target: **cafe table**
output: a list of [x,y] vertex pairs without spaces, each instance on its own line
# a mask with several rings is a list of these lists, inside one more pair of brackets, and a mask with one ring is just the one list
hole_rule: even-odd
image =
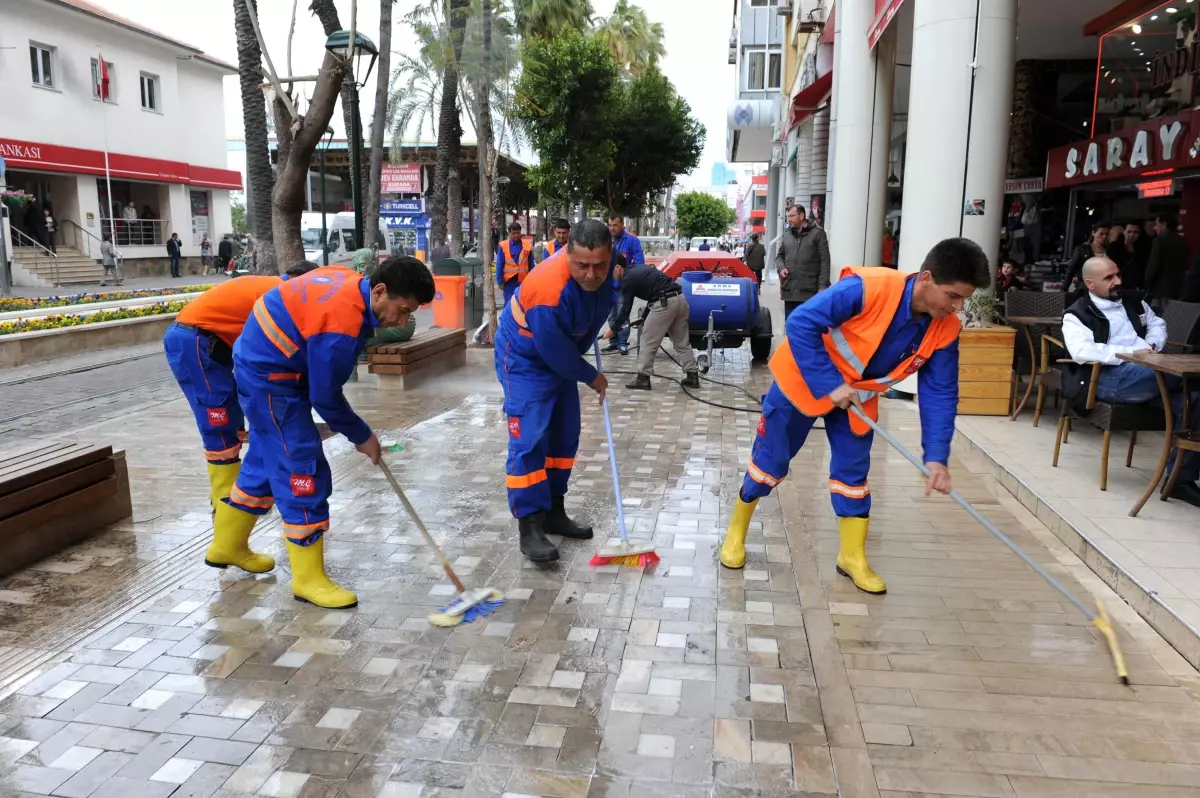
[[1023,331],[1029,347],[1031,367],[1028,384],[1020,401],[1016,406],[1010,418],[1014,420],[1020,416],[1032,393],[1040,366],[1039,357],[1039,348],[1035,346],[1031,330],[1036,327],[1058,327],[1062,325],[1062,314],[1052,317],[1030,316],[1005,316],[1005,322],[1010,326],[1019,326]]
[[[1136,516],[1162,481],[1173,448],[1179,447],[1181,457],[1184,451],[1200,452],[1200,434],[1191,431],[1190,418],[1191,413],[1189,380],[1200,378],[1200,355],[1186,354],[1161,354],[1148,352],[1117,355],[1123,361],[1138,364],[1154,370],[1165,413],[1165,427],[1163,445],[1153,477],[1142,496],[1129,512],[1129,516]],[[1174,413],[1170,410],[1173,406],[1166,382],[1168,375],[1183,379],[1182,430],[1177,433],[1174,428]],[[1173,478],[1161,487],[1160,499],[1166,501],[1174,484]]]

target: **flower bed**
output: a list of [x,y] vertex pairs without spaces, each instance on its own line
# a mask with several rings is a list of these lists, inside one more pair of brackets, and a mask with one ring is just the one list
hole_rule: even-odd
[[17,311],[115,301],[176,294],[204,292],[213,287],[213,283],[170,288],[107,292],[38,298],[24,298],[18,297],[0,298],[0,312]]
[[64,328],[117,320],[137,318],[178,312],[186,305],[188,301],[175,301],[135,307],[99,311],[85,315],[55,315],[26,319],[18,319],[12,322],[0,322],[0,336],[12,334]]

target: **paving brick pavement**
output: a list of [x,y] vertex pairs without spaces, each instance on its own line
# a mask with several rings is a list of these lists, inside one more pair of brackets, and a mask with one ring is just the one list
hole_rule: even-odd
[[[198,439],[181,399],[75,431],[129,450],[136,515],[90,541],[0,582],[0,788],[11,794],[82,796],[638,796],[1195,796],[1200,778],[1200,677],[1126,607],[1116,607],[1135,685],[1116,684],[1104,645],[1080,616],[946,498],[925,498],[910,465],[876,444],[872,562],[890,583],[887,596],[862,595],[832,571],[836,534],[826,488],[828,448],[817,431],[779,491],[759,505],[744,571],[720,570],[715,557],[758,417],[704,406],[659,382],[652,393],[610,391],[627,515],[633,536],[653,540],[663,562],[649,571],[585,565],[600,539],[616,534],[603,422],[589,393],[570,506],[597,526],[597,542],[564,542],[562,562],[545,571],[522,562],[502,488],[506,429],[488,352],[471,351],[469,368],[413,392],[379,390],[369,378],[347,389],[351,400],[382,433],[405,443],[392,469],[465,579],[501,588],[508,600],[491,619],[453,629],[431,628],[424,616],[447,599],[445,578],[378,473],[343,440],[327,441],[336,487],[327,549],[331,573],[360,594],[358,609],[334,613],[292,602],[286,567],[264,576],[212,571],[200,563],[209,528]],[[1100,583],[1009,496],[956,461],[952,468],[960,491],[1082,596]],[[713,376],[764,389],[767,375],[738,353],[718,361]],[[254,543],[285,562],[277,515],[261,520]],[[891,407],[884,422],[910,445],[919,438],[915,414]],[[727,404],[747,404],[734,390],[707,386],[702,394]]]

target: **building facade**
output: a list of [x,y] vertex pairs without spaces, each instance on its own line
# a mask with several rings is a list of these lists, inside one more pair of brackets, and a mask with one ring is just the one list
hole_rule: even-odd
[[[0,5],[0,153],[5,162],[7,190],[24,192],[34,198],[12,222],[17,260],[15,281],[41,284],[43,278],[21,267],[22,251],[38,250],[33,241],[56,251],[63,261],[73,251],[95,261],[103,234],[113,235],[125,259],[127,273],[165,272],[165,239],[178,233],[184,257],[198,256],[201,237],[206,234],[215,241],[231,230],[229,192],[242,189],[241,174],[226,167],[223,79],[237,70],[193,47],[144,28],[81,0],[28,0]],[[37,231],[34,216],[49,208],[58,227],[53,243]],[[102,54],[108,78],[108,99],[101,99],[99,63]]]

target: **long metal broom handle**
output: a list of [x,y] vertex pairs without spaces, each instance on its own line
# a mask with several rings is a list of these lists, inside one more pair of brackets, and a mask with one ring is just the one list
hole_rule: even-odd
[[[619,485],[619,476],[609,410],[606,397],[602,401],[603,413],[606,430],[610,462],[614,491],[616,500],[619,530],[621,541],[629,542],[623,509],[623,503]],[[594,343],[594,348],[597,370],[603,372],[598,338]]]
[[432,549],[448,577],[454,584],[460,594],[465,592],[465,587],[454,571],[448,560],[424,524],[414,507],[410,502],[389,467],[381,455],[378,464],[405,509],[427,543]]
[[[985,517],[971,504],[955,491],[951,490],[948,495],[977,521],[1029,566],[1052,587],[1077,608],[1092,622],[1096,617],[1096,612],[1083,603],[1072,594],[1054,577],[1028,555],[1014,542]],[[930,474],[929,469],[913,454],[895,438],[867,416],[856,405],[851,405],[849,409],[870,427],[870,429],[881,437],[918,469],[927,478]]]

